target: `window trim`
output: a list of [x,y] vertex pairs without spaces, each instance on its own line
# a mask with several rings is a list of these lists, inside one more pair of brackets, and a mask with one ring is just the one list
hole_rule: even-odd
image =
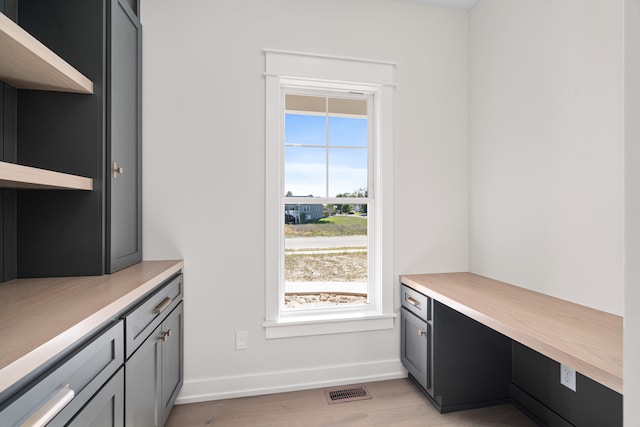
[[[393,274],[393,99],[395,64],[389,62],[271,50],[265,50],[266,60],[266,87],[265,220],[265,276],[266,318],[264,323],[266,338],[275,338],[386,329],[392,328],[396,315],[393,310],[395,280]],[[314,310],[314,314],[293,315],[281,313],[279,277],[282,277],[280,254],[284,253],[283,224],[281,211],[283,152],[281,145],[281,133],[283,104],[282,87],[296,85],[323,90],[327,88],[357,90],[374,93],[373,122],[379,143],[375,144],[373,156],[377,162],[372,184],[376,189],[375,216],[378,220],[372,233],[376,242],[369,249],[378,251],[375,255],[378,280],[370,284],[370,297],[377,298],[375,303],[357,310]]]

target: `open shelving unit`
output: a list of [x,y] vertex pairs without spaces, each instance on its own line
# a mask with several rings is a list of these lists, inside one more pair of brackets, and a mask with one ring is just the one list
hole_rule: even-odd
[[[5,82],[19,89],[41,90],[87,94],[93,94],[93,83],[89,79],[3,14],[0,12],[0,80]],[[5,162],[0,162],[0,188],[27,189],[47,189],[92,190],[93,186],[93,179]]]

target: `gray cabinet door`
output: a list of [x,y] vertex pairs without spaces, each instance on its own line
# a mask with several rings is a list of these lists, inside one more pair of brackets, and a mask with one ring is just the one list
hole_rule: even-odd
[[401,358],[402,362],[409,372],[424,389],[430,391],[431,387],[429,379],[429,357],[428,353],[430,334],[429,325],[423,320],[419,318],[404,308],[402,308],[401,315]]
[[160,389],[161,343],[160,335],[161,325],[156,328],[147,339],[128,360],[125,365],[126,380],[125,391],[126,395],[125,416],[125,426],[141,426],[156,427],[160,426],[159,419],[159,409],[158,404]]
[[151,334],[129,359],[125,364],[126,374],[126,413],[125,417],[127,426],[142,426],[159,427],[163,426],[167,419],[183,383],[183,303],[181,302]]
[[124,369],[121,368],[74,418],[67,426],[70,427],[124,427]]
[[107,272],[113,272],[140,261],[141,257],[141,112],[141,28],[139,20],[125,0],[111,0],[111,16],[108,82],[109,86],[107,139],[110,143],[107,169],[108,201],[108,255]]
[[162,358],[161,405],[161,424],[162,426],[168,417],[177,396],[183,384],[183,303],[181,302],[167,318],[162,325],[161,335],[168,334],[166,339],[162,344]]

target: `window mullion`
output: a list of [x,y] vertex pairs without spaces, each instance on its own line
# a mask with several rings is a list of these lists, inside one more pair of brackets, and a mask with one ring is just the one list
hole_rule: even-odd
[[329,97],[325,97],[325,168],[326,166],[325,175],[325,186],[326,188],[325,193],[325,197],[330,197],[329,190]]

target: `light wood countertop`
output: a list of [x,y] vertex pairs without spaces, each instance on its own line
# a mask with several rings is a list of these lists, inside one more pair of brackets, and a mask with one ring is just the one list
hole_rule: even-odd
[[182,269],[185,264],[180,260],[165,261],[145,261],[110,275],[97,276],[26,279],[18,279],[0,284],[0,393],[8,388],[52,358],[118,315],[137,300]]
[[554,360],[563,364],[619,393],[623,394],[623,318],[615,315],[470,273],[445,273],[441,274],[427,274],[405,275],[399,277],[402,283],[420,292]]

